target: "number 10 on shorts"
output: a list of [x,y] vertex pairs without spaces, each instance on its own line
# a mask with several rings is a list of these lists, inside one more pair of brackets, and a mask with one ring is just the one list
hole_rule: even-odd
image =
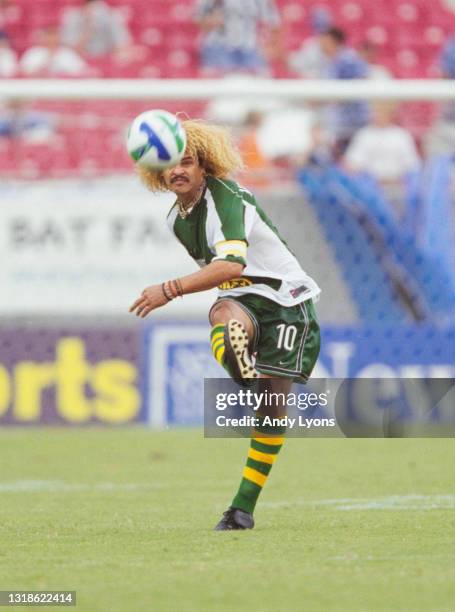
[[280,349],[284,348],[285,350],[289,351],[293,350],[294,345],[297,333],[297,328],[293,325],[287,325],[283,323],[276,326],[278,331],[278,335],[277,348]]

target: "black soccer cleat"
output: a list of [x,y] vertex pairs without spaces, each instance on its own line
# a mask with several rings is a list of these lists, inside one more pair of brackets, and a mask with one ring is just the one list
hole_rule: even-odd
[[237,508],[229,507],[228,510],[223,513],[223,518],[219,522],[214,529],[215,531],[236,530],[254,529],[254,520],[252,514]]
[[224,334],[225,352],[224,357],[230,374],[235,382],[242,386],[248,387],[253,385],[255,379],[259,378],[259,374],[254,366],[248,348],[249,340],[247,332],[242,323],[235,319],[230,319],[227,325]]

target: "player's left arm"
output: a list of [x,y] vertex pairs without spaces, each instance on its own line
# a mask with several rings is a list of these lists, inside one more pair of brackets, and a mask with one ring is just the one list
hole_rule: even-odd
[[199,292],[208,290],[216,287],[222,283],[238,277],[242,274],[244,264],[234,261],[224,260],[215,260],[197,272],[187,275],[175,281],[151,286],[146,288],[130,308],[131,312],[142,318],[146,316],[153,310],[166,304],[179,295]]

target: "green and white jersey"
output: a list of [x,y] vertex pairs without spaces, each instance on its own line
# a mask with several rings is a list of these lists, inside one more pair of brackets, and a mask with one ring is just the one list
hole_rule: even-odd
[[180,217],[176,203],[171,209],[167,218],[170,229],[187,250],[190,256],[202,267],[213,261],[222,260],[242,263],[245,267],[241,277],[222,284],[219,288],[219,297],[237,296],[251,293],[260,295],[284,306],[292,306],[319,295],[320,290],[315,281],[304,272],[297,260],[265,213],[258,205],[253,195],[233,181],[208,177],[206,189],[199,203],[185,219]]

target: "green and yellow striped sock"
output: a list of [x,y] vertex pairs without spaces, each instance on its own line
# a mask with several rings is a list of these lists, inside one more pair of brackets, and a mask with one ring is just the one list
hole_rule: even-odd
[[219,324],[213,327],[210,334],[212,352],[216,360],[225,368],[225,363],[224,359],[225,349],[224,339],[225,325]]
[[264,428],[258,427],[253,433],[248,454],[246,465],[243,471],[243,477],[238,491],[232,502],[232,507],[241,509],[249,513],[253,513],[256,503],[268,477],[270,471],[284,442],[285,427],[281,427],[273,428],[269,427],[266,434]]

